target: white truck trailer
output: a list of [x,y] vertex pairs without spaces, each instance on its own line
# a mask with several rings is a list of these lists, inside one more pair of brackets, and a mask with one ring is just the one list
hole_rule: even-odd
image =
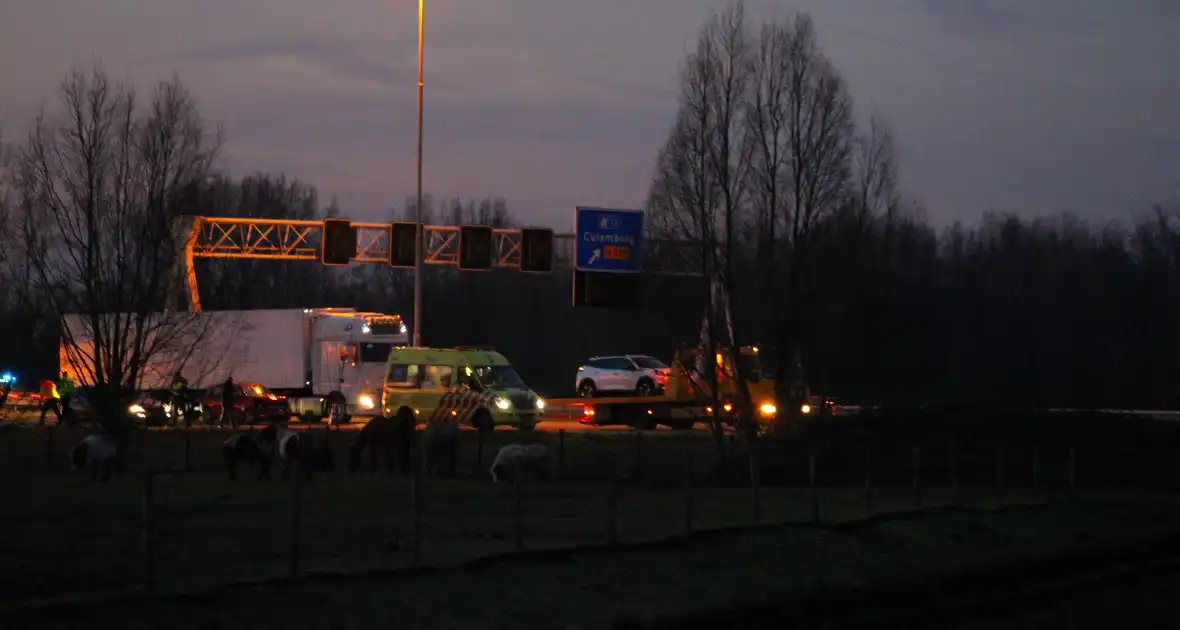
[[[284,309],[161,313],[152,316],[143,327],[146,359],[136,389],[166,389],[177,370],[183,374],[192,389],[204,389],[221,383],[231,376],[236,382],[257,384],[287,397],[291,412],[307,421],[327,417],[338,423],[348,416],[374,414],[381,397],[387,358],[392,347],[408,345],[408,334],[401,316],[357,311],[346,308],[318,308],[314,309]],[[89,318],[81,315],[64,315],[60,364],[81,385],[88,385],[93,364],[94,338]],[[125,330],[125,324],[99,324],[106,330]]]

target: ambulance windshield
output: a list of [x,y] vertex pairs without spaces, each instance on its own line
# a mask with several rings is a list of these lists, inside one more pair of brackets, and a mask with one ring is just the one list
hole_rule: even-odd
[[475,375],[480,383],[485,387],[495,389],[505,389],[524,388],[525,386],[523,381],[514,369],[510,366],[478,366],[473,368]]

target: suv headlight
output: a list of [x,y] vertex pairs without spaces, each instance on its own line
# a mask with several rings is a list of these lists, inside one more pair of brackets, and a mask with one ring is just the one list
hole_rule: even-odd
[[501,410],[504,411],[510,410],[512,406],[511,402],[507,398],[496,398],[495,403],[496,407]]

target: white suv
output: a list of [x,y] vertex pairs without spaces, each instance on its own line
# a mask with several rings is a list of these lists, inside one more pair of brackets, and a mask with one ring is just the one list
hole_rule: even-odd
[[647,355],[620,355],[612,356],[593,357],[578,368],[575,387],[579,397],[592,397],[605,392],[621,392],[632,393],[639,396],[652,396],[662,392],[667,383],[670,368],[659,360]]

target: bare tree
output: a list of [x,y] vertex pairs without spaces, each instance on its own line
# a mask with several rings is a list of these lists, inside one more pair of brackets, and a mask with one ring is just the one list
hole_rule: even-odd
[[[743,3],[736,2],[715,13],[699,34],[696,50],[683,63],[680,79],[680,105],[676,122],[658,158],[656,171],[648,202],[654,236],[699,244],[699,266],[703,279],[700,288],[704,311],[699,372],[705,379],[712,397],[714,414],[710,425],[720,448],[723,443],[715,349],[719,346],[737,348],[732,329],[732,298],[739,246],[737,240],[746,198],[749,161],[743,139],[745,110],[754,70],[751,43],[746,27]],[[748,411],[751,407],[743,380],[739,378],[739,408]],[[721,294],[731,299],[717,299]]]
[[771,297],[766,318],[774,333],[780,421],[789,422],[798,406],[800,374],[795,360],[803,320],[802,289],[817,231],[848,197],[854,129],[851,99],[839,74],[821,50],[812,20],[806,14],[797,14],[785,20],[764,25],[760,35],[758,73],[748,117],[751,148],[754,212],[760,236],[757,249],[764,293]]
[[153,357],[166,349],[199,341],[198,320],[190,314],[164,311],[171,293],[182,289],[175,284],[175,264],[179,251],[173,228],[184,209],[184,201],[209,178],[220,142],[220,131],[211,134],[199,116],[194,100],[176,77],[158,84],[147,101],[141,105],[131,87],[113,82],[98,66],[88,71],[73,70],[59,87],[60,117],[42,113],[14,156],[14,178],[21,216],[22,240],[28,245],[35,286],[54,315],[77,314],[81,329],[62,325],[63,362],[75,367],[75,379],[94,385],[94,401],[108,422],[118,419],[118,389],[135,385]]

